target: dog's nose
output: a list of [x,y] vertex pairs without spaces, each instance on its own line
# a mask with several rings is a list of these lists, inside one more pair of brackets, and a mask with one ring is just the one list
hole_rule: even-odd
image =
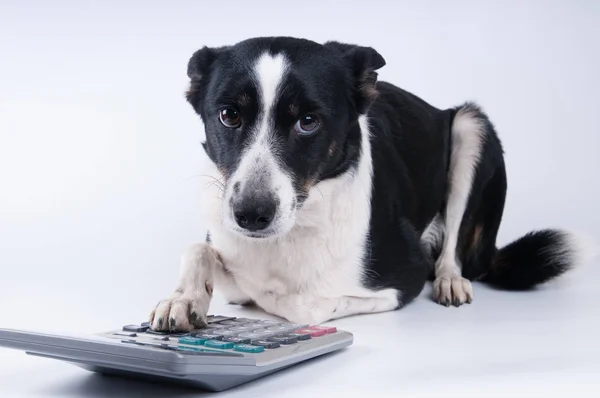
[[234,211],[234,216],[238,225],[243,228],[250,231],[255,231],[262,230],[268,227],[276,214],[276,206],[275,202],[269,200],[254,204],[248,203],[239,205]]

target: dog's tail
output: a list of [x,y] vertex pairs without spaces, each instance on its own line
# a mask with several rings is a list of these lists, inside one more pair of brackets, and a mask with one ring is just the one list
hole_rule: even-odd
[[580,264],[587,262],[592,255],[596,254],[588,239],[565,231],[549,229],[531,232],[498,250],[494,256],[489,270],[481,279],[482,281],[506,290],[524,290],[529,289],[537,285],[551,280]]

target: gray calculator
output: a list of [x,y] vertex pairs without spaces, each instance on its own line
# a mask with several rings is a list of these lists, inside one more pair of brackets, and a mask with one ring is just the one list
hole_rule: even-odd
[[31,355],[66,361],[94,372],[189,385],[211,391],[222,391],[294,365],[305,360],[341,349],[353,343],[353,334],[330,326],[315,326],[278,321],[211,315],[205,328],[193,330],[188,333],[157,332],[151,329],[149,323],[127,325],[118,330],[85,336],[54,335],[0,328],[0,346],[22,350]]

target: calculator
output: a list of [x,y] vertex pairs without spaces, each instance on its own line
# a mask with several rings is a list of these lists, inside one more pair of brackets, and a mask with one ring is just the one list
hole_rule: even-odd
[[148,322],[126,325],[117,330],[84,336],[53,335],[20,330],[0,329],[0,346],[21,350],[31,355],[65,361],[93,372],[188,385],[210,391],[221,391],[256,379],[315,357],[342,349],[354,343],[352,334],[332,326],[299,324],[282,321],[242,318],[218,315],[209,315],[206,327],[185,333],[160,332],[152,330]]

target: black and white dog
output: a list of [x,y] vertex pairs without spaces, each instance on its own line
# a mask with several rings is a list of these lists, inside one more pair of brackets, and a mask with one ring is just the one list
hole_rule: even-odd
[[377,81],[377,70],[385,66],[385,59],[373,48],[333,42],[323,44],[287,37],[253,38],[231,46],[199,49],[189,61],[188,72],[191,84],[186,97],[205,125],[206,172],[213,182],[206,187],[204,208],[210,227],[206,242],[193,245],[183,256],[179,285],[171,297],[160,302],[150,316],[153,330],[188,330],[204,324],[215,284],[231,304],[255,304],[267,312],[297,323],[317,324],[340,317],[399,309],[419,295],[428,279],[434,280],[434,298],[439,304],[460,306],[473,300],[472,280],[478,280],[509,289],[526,289],[554,278],[573,266],[578,253],[569,233],[553,230],[535,231],[498,250],[495,242],[503,213],[507,185],[502,146],[490,120],[477,105],[470,103],[442,111],[392,84]]

